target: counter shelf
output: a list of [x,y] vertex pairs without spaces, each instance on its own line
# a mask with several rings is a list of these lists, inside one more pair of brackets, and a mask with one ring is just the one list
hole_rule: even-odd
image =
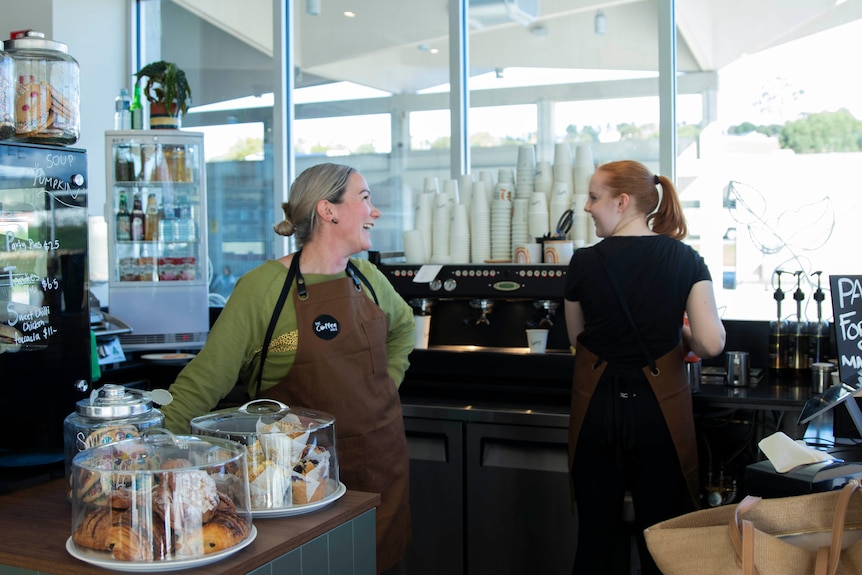
[[[330,505],[313,513],[284,519],[277,518],[253,521],[258,535],[249,546],[222,560],[203,567],[183,570],[183,574],[232,575],[250,573],[271,564],[272,572],[310,573],[321,572],[318,561],[329,562],[331,575],[373,575],[375,571],[374,509],[380,502],[380,495],[350,490],[344,496]],[[68,575],[103,575],[116,572],[82,562],[71,557],[65,547],[70,527],[70,510],[67,484],[62,478],[0,496],[0,532],[5,534],[0,540],[0,573]]]

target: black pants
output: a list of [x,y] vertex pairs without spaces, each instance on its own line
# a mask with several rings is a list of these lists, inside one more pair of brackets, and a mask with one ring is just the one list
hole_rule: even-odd
[[598,384],[581,428],[572,471],[578,511],[578,536],[573,575],[591,575],[610,574],[615,544],[623,534],[622,509],[626,490],[632,493],[642,575],[661,574],[647,551],[642,530],[661,521],[691,510],[687,488],[673,443],[658,403],[644,375],[637,369],[616,367],[609,365]]

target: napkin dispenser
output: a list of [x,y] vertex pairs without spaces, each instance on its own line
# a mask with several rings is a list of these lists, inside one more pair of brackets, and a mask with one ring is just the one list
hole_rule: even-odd
[[793,496],[839,489],[851,479],[862,479],[862,463],[844,462],[829,460],[796,467],[784,473],[778,473],[770,460],[764,460],[747,466],[744,475],[744,494],[767,498]]

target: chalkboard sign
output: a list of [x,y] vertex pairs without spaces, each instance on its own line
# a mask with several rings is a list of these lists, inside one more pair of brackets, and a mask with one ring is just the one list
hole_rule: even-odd
[[[87,156],[84,150],[27,144],[0,143],[0,384],[0,458],[7,453],[26,449],[54,450],[63,448],[62,421],[75,407],[75,402],[83,397],[80,382],[90,382],[91,373],[87,259],[88,244],[87,221]],[[0,464],[0,478],[4,468]]]
[[841,382],[857,388],[862,388],[862,274],[852,276],[830,276],[831,295],[837,347],[839,374]]

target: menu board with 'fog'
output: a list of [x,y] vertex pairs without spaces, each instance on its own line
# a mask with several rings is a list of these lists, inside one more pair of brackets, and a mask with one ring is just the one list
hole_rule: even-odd
[[90,383],[90,343],[87,268],[87,156],[84,150],[41,145],[0,143],[0,382],[0,405],[4,407],[0,425],[0,449],[62,447],[62,421],[82,395],[81,382]]
[[839,376],[841,381],[855,388],[862,388],[862,275],[853,275],[841,276],[831,275],[830,283],[834,322],[837,341]]

